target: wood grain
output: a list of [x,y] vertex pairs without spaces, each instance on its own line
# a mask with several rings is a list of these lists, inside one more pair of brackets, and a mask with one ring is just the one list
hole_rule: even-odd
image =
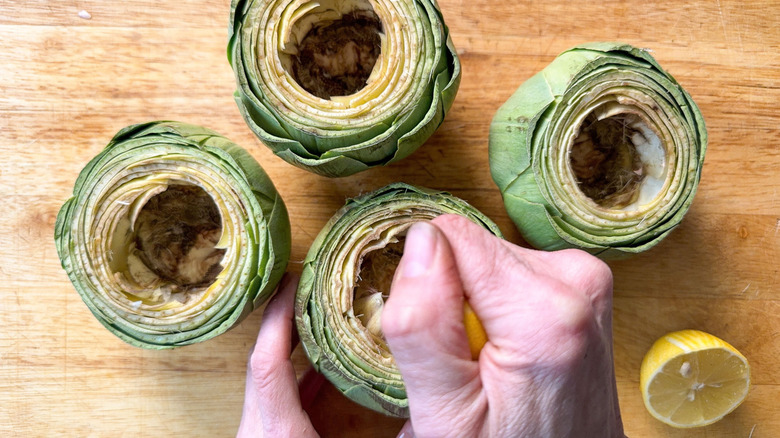
[[[705,116],[710,137],[701,186],[691,211],[677,230],[657,248],[631,259],[611,263],[615,278],[615,364],[626,433],[632,437],[780,437],[780,273],[780,147],[780,4],[772,0],[660,2],[634,0],[517,2],[486,0],[439,0],[463,65],[463,79],[456,102],[440,130],[419,151],[401,163],[332,181],[287,165],[264,148],[244,124],[233,101],[234,78],[225,55],[230,0],[193,0],[172,2],[68,0],[4,0],[0,6],[0,180],[0,437],[94,436],[234,436],[240,418],[247,355],[257,334],[262,312],[256,312],[230,332],[206,343],[166,352],[151,352],[127,346],[100,326],[81,301],[59,265],[53,242],[53,225],[59,207],[70,194],[79,170],[125,125],[158,119],[178,120],[210,127],[246,147],[272,176],[290,211],[293,236],[291,271],[297,271],[315,235],[345,199],[398,180],[452,191],[495,219],[510,241],[520,242],[491,179],[487,159],[487,131],[493,114],[521,83],[570,46],[593,40],[619,40],[652,49],[654,56],[690,92]],[[716,334],[739,348],[751,362],[753,386],[745,405],[717,424],[695,431],[674,430],[648,416],[638,390],[638,370],[644,353],[659,335],[682,328],[697,328]],[[315,421],[323,436],[394,436],[402,422],[372,414],[346,401],[328,386],[317,400]],[[299,373],[307,367],[306,358],[298,348],[292,355]],[[77,17],[80,9],[92,13],[90,21]]]

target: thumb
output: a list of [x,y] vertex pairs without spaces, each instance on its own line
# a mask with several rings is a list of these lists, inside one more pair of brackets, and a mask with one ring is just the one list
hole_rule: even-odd
[[[413,420],[416,408],[440,409],[458,405],[454,399],[476,393],[478,370],[477,362],[472,361],[463,323],[464,293],[454,256],[446,237],[437,227],[428,222],[421,222],[413,225],[407,233],[403,256],[395,275],[390,294],[382,314],[382,328],[405,383]],[[473,391],[464,391],[468,387]]]

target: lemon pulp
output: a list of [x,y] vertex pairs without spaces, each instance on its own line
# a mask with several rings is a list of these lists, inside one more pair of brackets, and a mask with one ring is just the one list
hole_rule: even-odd
[[749,365],[746,358],[730,344],[710,334],[695,330],[685,330],[668,334],[657,340],[645,356],[640,373],[640,385],[645,405],[651,414],[664,423],[677,427],[696,427],[714,423],[738,407],[746,398],[750,382]]

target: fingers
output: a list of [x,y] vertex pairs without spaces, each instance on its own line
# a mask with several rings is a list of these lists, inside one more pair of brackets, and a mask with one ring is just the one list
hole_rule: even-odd
[[604,262],[582,250],[571,249],[551,252],[524,248],[498,238],[482,227],[459,215],[442,215],[432,221],[442,232],[450,242],[465,284],[480,284],[497,272],[501,266],[511,266],[513,271],[524,270],[523,274],[542,275],[558,279],[579,290],[596,293],[611,289],[611,272]]
[[610,319],[612,280],[611,273],[606,264],[583,251],[573,250],[546,252],[523,248],[493,236],[490,232],[465,218],[455,215],[442,215],[432,221],[447,238],[450,243],[469,303],[482,322],[488,335],[489,342],[500,347],[514,344],[530,335],[524,328],[543,327],[541,331],[535,328],[537,335],[558,336],[581,336],[595,316],[601,326],[606,328]]
[[[495,236],[482,227],[461,216],[455,215],[442,215],[431,221],[446,237],[449,242],[468,298],[475,297],[478,306],[483,303],[482,307],[499,307],[513,300],[505,298],[504,293],[513,293],[516,286],[536,270],[536,260],[532,251],[517,247]],[[514,246],[519,251],[512,251]],[[521,253],[526,250],[529,254]],[[495,291],[502,292],[497,295]],[[475,307],[477,314],[479,309]]]
[[488,335],[488,339],[494,341],[514,337],[517,327],[516,321],[529,311],[528,303],[535,301],[534,294],[540,294],[536,279],[540,276],[536,273],[541,269],[533,251],[517,247],[495,236],[482,227],[461,216],[453,215],[442,215],[431,221],[446,237],[450,244],[456,265],[462,280],[462,286],[469,302],[475,313],[482,323]]
[[[287,273],[280,283],[279,290],[269,302],[264,312],[252,360],[254,365],[256,361],[262,365],[266,365],[263,359],[270,356],[275,363],[277,358],[289,359],[292,347],[292,329],[294,309],[294,297],[298,282],[298,278]],[[258,354],[258,350],[262,350],[262,354]]]
[[601,299],[611,295],[612,287],[612,272],[606,263],[596,257],[578,249],[567,249],[553,252],[538,252],[538,257],[550,266],[556,276],[576,290],[581,291],[590,297]]
[[[503,401],[512,402],[505,409],[524,406],[528,399],[519,395],[554,392],[554,388],[522,388],[528,382],[551,377],[567,383],[558,373],[567,370],[581,370],[584,362],[592,363],[595,370],[609,369],[611,275],[605,264],[582,251],[540,252],[519,247],[495,237],[483,228],[460,216],[443,215],[428,223],[415,224],[408,232],[404,251],[382,317],[383,330],[406,385],[414,431],[422,436],[450,436],[454,429],[465,435],[474,435],[484,419],[501,410]],[[488,341],[477,362],[470,361],[463,329],[463,298],[468,300],[487,332]],[[596,378],[588,375],[584,382]]]
[[606,263],[582,250],[571,249],[551,252],[539,252],[538,256],[550,267],[551,273],[572,290],[586,298],[592,308],[592,313],[600,330],[611,340],[612,297],[613,289],[613,279],[611,270]]
[[310,421],[301,406],[294,367],[290,359],[294,297],[298,279],[286,276],[283,280],[279,291],[266,306],[257,340],[250,358],[247,380],[244,409],[238,435],[239,437],[276,436],[317,436]]
[[390,295],[382,314],[382,327],[386,338],[405,382],[413,419],[416,406],[436,405],[444,406],[455,397],[468,397],[469,387],[473,387],[478,374],[477,363],[470,360],[470,352],[463,325],[463,292],[458,271],[447,238],[431,223],[422,222],[413,225],[407,233],[404,252],[393,282]]
[[[610,299],[612,290],[612,275],[610,269],[604,262],[582,250],[572,249],[549,252],[523,248],[495,237],[485,229],[460,216],[454,215],[444,215],[432,220],[450,241],[468,296],[495,289],[491,283],[506,284],[506,274],[518,274],[515,285],[526,285],[528,278],[535,282],[538,277],[547,277],[563,283],[575,291],[581,292],[595,300]],[[500,301],[506,301],[505,297],[494,297]]]
[[[436,217],[432,222],[445,236],[449,242],[464,283],[473,290],[466,293],[478,292],[487,287],[476,287],[479,286],[487,286],[489,281],[502,271],[502,267],[511,259],[516,259],[519,265],[514,269],[533,270],[532,257],[517,257],[509,248],[506,241],[496,237],[486,229],[459,215],[450,214]],[[517,247],[521,251],[527,250]]]

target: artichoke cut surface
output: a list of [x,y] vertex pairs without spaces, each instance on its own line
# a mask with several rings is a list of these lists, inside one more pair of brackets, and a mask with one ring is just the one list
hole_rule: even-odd
[[394,273],[402,254],[404,237],[409,227],[416,222],[430,220],[442,214],[459,214],[486,228],[496,235],[501,236],[499,229],[492,221],[464,201],[449,194],[397,183],[351,200],[333,216],[314,241],[306,258],[296,299],[296,322],[302,344],[312,364],[349,398],[364,406],[389,415],[408,416],[408,404],[402,379],[381,331],[381,313]]
[[592,43],[573,48],[561,54],[547,67],[524,83],[497,112],[491,124],[489,148],[491,173],[502,194],[507,211],[525,239],[536,248],[549,250],[578,247],[605,258],[620,257],[649,249],[668,235],[688,211],[699,183],[707,141],[707,133],[702,115],[688,93],[644,50],[618,43]]
[[96,318],[113,333],[130,344],[144,348],[163,349],[203,341],[226,331],[264,302],[273,292],[287,265],[290,249],[290,226],[285,206],[270,180],[256,161],[245,151],[225,138],[204,128],[175,122],[154,122],[126,127],[83,169],[76,182],[73,196],[62,207],[56,221],[55,238],[59,257],[72,283]]
[[407,157],[434,133],[452,104],[460,81],[460,64],[437,4],[431,0],[321,0],[316,2],[292,0],[234,0],[232,4],[228,57],[238,82],[235,98],[243,118],[260,140],[287,162],[319,174],[334,177],[347,176],[378,165],[384,165]]

